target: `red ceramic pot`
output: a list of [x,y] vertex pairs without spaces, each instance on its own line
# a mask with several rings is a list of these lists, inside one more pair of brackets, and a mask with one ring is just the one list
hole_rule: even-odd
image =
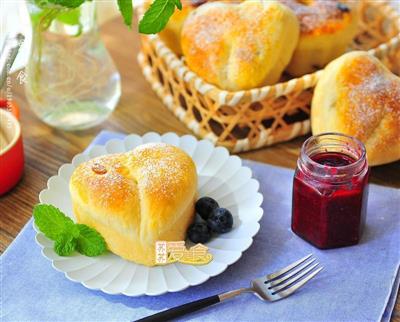
[[14,103],[9,104],[4,100],[0,100],[0,134],[2,137],[0,147],[0,195],[4,194],[16,185],[22,176],[24,165],[24,158],[23,147],[20,123],[18,122],[19,112],[18,108]]

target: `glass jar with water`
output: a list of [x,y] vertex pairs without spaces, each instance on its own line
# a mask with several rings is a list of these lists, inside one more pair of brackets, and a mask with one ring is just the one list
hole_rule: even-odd
[[88,128],[98,124],[106,119],[117,105],[121,93],[120,76],[112,60],[99,35],[96,19],[95,1],[86,2],[77,8],[67,9],[56,6],[40,5],[40,1],[31,1],[27,2],[33,29],[31,53],[27,68],[27,76],[25,87],[27,98],[32,108],[39,118],[51,126],[67,130],[79,130]]

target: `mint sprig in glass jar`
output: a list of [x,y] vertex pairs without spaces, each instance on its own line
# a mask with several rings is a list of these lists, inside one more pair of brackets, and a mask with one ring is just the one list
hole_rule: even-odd
[[340,133],[326,133],[310,137],[303,144],[294,177],[293,188],[292,215],[292,230],[298,235],[315,246],[322,249],[353,245],[359,243],[365,222],[368,193],[368,181],[369,171],[364,144],[355,138]]
[[27,68],[27,80],[25,84],[26,95],[31,107],[37,116],[49,125],[66,130],[77,130],[89,128],[105,120],[115,108],[121,95],[120,76],[111,58],[100,37],[96,20],[96,5],[94,1],[85,2],[75,8],[69,8],[57,5],[44,0],[29,0],[28,9],[31,19],[33,31],[31,53]]

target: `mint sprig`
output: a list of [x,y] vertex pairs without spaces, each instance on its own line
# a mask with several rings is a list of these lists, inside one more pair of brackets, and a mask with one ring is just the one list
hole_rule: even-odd
[[68,217],[57,208],[52,205],[46,204],[39,204],[34,207],[33,211],[33,215],[36,225],[43,234],[50,239],[55,241],[54,245],[54,249],[57,254],[61,256],[68,256],[75,250],[84,255],[89,256],[97,256],[102,254],[106,249],[106,244],[104,239],[95,229],[83,224],[76,224]]
[[57,254],[61,256],[68,256],[75,250],[76,246],[77,243],[76,238],[74,238],[72,234],[64,233],[58,237],[54,244],[54,249]]
[[92,1],[90,0],[33,0],[34,3],[39,7],[43,9],[50,8],[77,8],[81,5],[86,1]]
[[[182,11],[182,4],[180,0],[154,0],[154,1],[139,23],[139,32],[146,34],[154,34],[160,32],[166,25],[169,19],[175,11],[175,7]],[[57,10],[58,15],[63,9],[74,9],[80,7],[83,3],[91,0],[31,0],[40,8],[48,10],[51,9]],[[118,7],[125,24],[130,27],[132,26],[133,14],[133,0],[117,0]],[[71,24],[75,17],[71,17],[66,23]],[[51,17],[48,26],[54,18],[55,17]],[[63,13],[67,15],[69,13]]]
[[37,226],[46,237],[54,241],[58,239],[64,232],[68,232],[72,235],[75,236],[79,235],[79,231],[72,220],[61,212],[59,209],[51,205],[38,204],[34,207],[33,212],[34,219]]
[[176,6],[179,10],[183,9],[180,0],[155,0],[150,7],[145,13],[142,19],[139,24],[139,32],[145,34],[154,34],[160,32],[166,25],[169,19],[174,12]]
[[47,0],[50,2],[57,5],[63,6],[69,8],[76,8],[83,4],[86,0]]
[[83,224],[78,224],[77,226],[80,232],[78,237],[76,241],[77,241],[76,248],[80,253],[90,257],[95,256],[102,253],[106,249],[106,244],[102,236],[95,230]]
[[130,27],[131,27],[132,23],[133,9],[132,0],[117,0],[118,7],[126,25]]

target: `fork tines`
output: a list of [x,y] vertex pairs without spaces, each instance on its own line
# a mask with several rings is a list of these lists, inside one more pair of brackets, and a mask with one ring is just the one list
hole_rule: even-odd
[[267,275],[264,283],[271,295],[279,299],[286,297],[290,295],[305,284],[322,270],[323,268],[313,257],[313,253],[305,257],[282,269],[274,273]]

